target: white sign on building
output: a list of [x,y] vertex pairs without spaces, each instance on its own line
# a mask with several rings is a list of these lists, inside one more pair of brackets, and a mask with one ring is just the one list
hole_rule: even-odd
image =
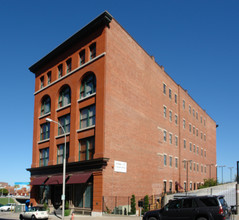
[[114,161],[114,171],[116,172],[127,173],[127,162],[118,161]]

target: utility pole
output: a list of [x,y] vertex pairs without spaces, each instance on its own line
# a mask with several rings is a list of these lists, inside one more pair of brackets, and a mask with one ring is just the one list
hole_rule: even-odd
[[232,169],[235,167],[228,167],[229,170],[230,168],[230,180],[232,183]]
[[223,183],[223,168],[227,166],[224,165],[218,166],[220,168],[221,166],[222,170],[222,185]]

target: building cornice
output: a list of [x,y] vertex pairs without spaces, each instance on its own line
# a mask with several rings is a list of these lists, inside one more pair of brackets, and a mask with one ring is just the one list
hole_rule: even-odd
[[[66,166],[66,172],[68,173],[72,173],[80,171],[95,171],[104,169],[106,167],[109,160],[109,158],[97,158],[95,159],[82,161],[67,163]],[[31,176],[46,175],[50,175],[58,173],[62,173],[62,164],[56,164],[58,165],[53,165],[40,167],[30,168],[26,169],[31,173]]]
[[61,44],[44,57],[30,67],[29,70],[34,73],[34,74],[50,60],[61,54],[62,52],[66,50],[78,41],[84,37],[88,35],[98,29],[99,27],[104,26],[108,26],[109,24],[112,20],[112,16],[106,11],[100,15],[88,24]]

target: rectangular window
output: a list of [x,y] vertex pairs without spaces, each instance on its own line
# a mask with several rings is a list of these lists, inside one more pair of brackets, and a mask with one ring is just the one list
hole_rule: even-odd
[[172,92],[170,88],[169,90],[169,97],[171,100],[172,96]]
[[204,157],[206,157],[206,150],[204,150]]
[[89,160],[93,159],[95,145],[95,141],[94,137],[89,137],[91,138],[87,138],[79,140],[79,161]]
[[178,158],[175,158],[175,168],[178,168]]
[[96,43],[94,43],[90,45],[90,60],[91,60],[96,57]]
[[163,84],[163,92],[166,96],[166,84]]
[[190,161],[190,170],[192,170],[192,161]]
[[198,136],[198,129],[196,129],[196,136]]
[[[65,133],[69,133],[70,131],[70,114],[68,114],[63,116],[59,118],[58,117],[58,122],[61,124],[65,131]],[[61,127],[58,125],[58,135],[60,135],[64,134],[64,133]]]
[[178,138],[179,137],[175,136],[175,146],[178,146]]
[[45,140],[50,138],[50,124],[48,121],[47,123],[41,124],[40,127],[40,140]]
[[[57,146],[57,164],[63,164],[64,152],[65,154],[64,149],[64,144],[61,144]],[[69,154],[69,142],[67,142],[66,145],[66,162],[68,162]]]
[[95,125],[95,105],[92,105],[88,107],[80,110],[80,129],[88,127]]
[[46,83],[50,84],[51,82],[51,72],[50,70],[47,74],[47,76],[48,80],[47,78],[48,82]]
[[175,104],[177,104],[177,94],[175,94]]
[[167,115],[167,107],[165,105],[163,108],[164,114],[165,119]]
[[199,164],[197,162],[197,173],[199,170]]
[[39,164],[40,167],[45,166],[49,165],[48,164],[49,158],[49,148],[44,148],[46,149],[40,149],[40,153]]
[[185,159],[183,162],[184,165],[184,169],[186,169],[186,163],[187,163]]
[[178,122],[178,117],[175,113],[175,123],[177,126]]
[[40,79],[40,88],[43,88],[44,86],[44,77],[43,75]]
[[184,118],[183,120],[183,127],[185,130],[186,126],[186,122]]
[[61,78],[62,77],[63,69],[63,65],[61,63],[58,67],[58,78]]
[[67,60],[66,63],[66,73],[70,73],[72,69],[72,62],[71,58]]
[[200,116],[200,120],[202,124],[202,116]]
[[184,140],[184,149],[186,149],[186,140]]
[[183,108],[185,111],[185,100],[183,100]]
[[189,112],[191,115],[191,106],[189,104]]
[[197,145],[197,154],[199,154],[199,147]]
[[85,62],[85,50],[82,50],[79,54],[80,62],[80,66],[84,64]]
[[190,151],[192,151],[192,143],[190,143]]
[[201,147],[201,156],[203,156],[203,149]]
[[196,170],[195,161],[193,164],[193,170],[195,171]]
[[191,124],[189,124],[189,131],[191,134]]
[[193,117],[195,117],[195,110],[193,108]]
[[168,165],[167,164],[167,155],[164,155],[164,166]]
[[172,111],[170,109],[169,114],[169,120],[172,121]]
[[169,156],[169,166],[172,167],[172,156]]
[[193,146],[193,151],[195,154],[196,149],[195,144]]
[[196,118],[198,121],[198,112],[196,112]]
[[164,138],[164,142],[168,141],[167,140],[167,131],[164,130],[163,132]]
[[193,133],[195,136],[195,127],[193,125]]
[[172,144],[172,135],[173,134],[169,133],[169,143]]
[[206,135],[204,133],[204,141],[206,141]]

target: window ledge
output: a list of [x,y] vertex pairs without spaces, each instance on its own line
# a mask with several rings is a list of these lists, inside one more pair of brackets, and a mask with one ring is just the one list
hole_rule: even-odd
[[70,135],[70,132],[67,132],[69,133],[59,135],[54,137],[57,139],[63,137],[66,135],[66,136]]
[[40,119],[50,115],[51,113],[50,111],[49,113],[39,116],[38,119]]
[[89,95],[84,97],[77,100],[78,102],[78,103],[92,97],[96,95],[96,93],[93,93]]
[[85,128],[82,128],[77,130],[77,133],[87,130],[94,128],[95,128],[95,125],[90,126]]
[[73,70],[69,73],[56,80],[42,88],[34,93],[34,95],[35,95],[41,92],[51,86],[62,80],[67,77],[73,74],[77,71],[92,63],[97,60],[106,55],[106,52],[103,52],[103,53],[99,55],[93,59],[80,66]]
[[45,139],[37,142],[37,144],[41,144],[42,143],[47,142],[51,139],[49,138],[47,139]]
[[57,109],[55,110],[58,111],[59,111],[68,107],[71,106],[71,102],[70,104],[64,106]]

